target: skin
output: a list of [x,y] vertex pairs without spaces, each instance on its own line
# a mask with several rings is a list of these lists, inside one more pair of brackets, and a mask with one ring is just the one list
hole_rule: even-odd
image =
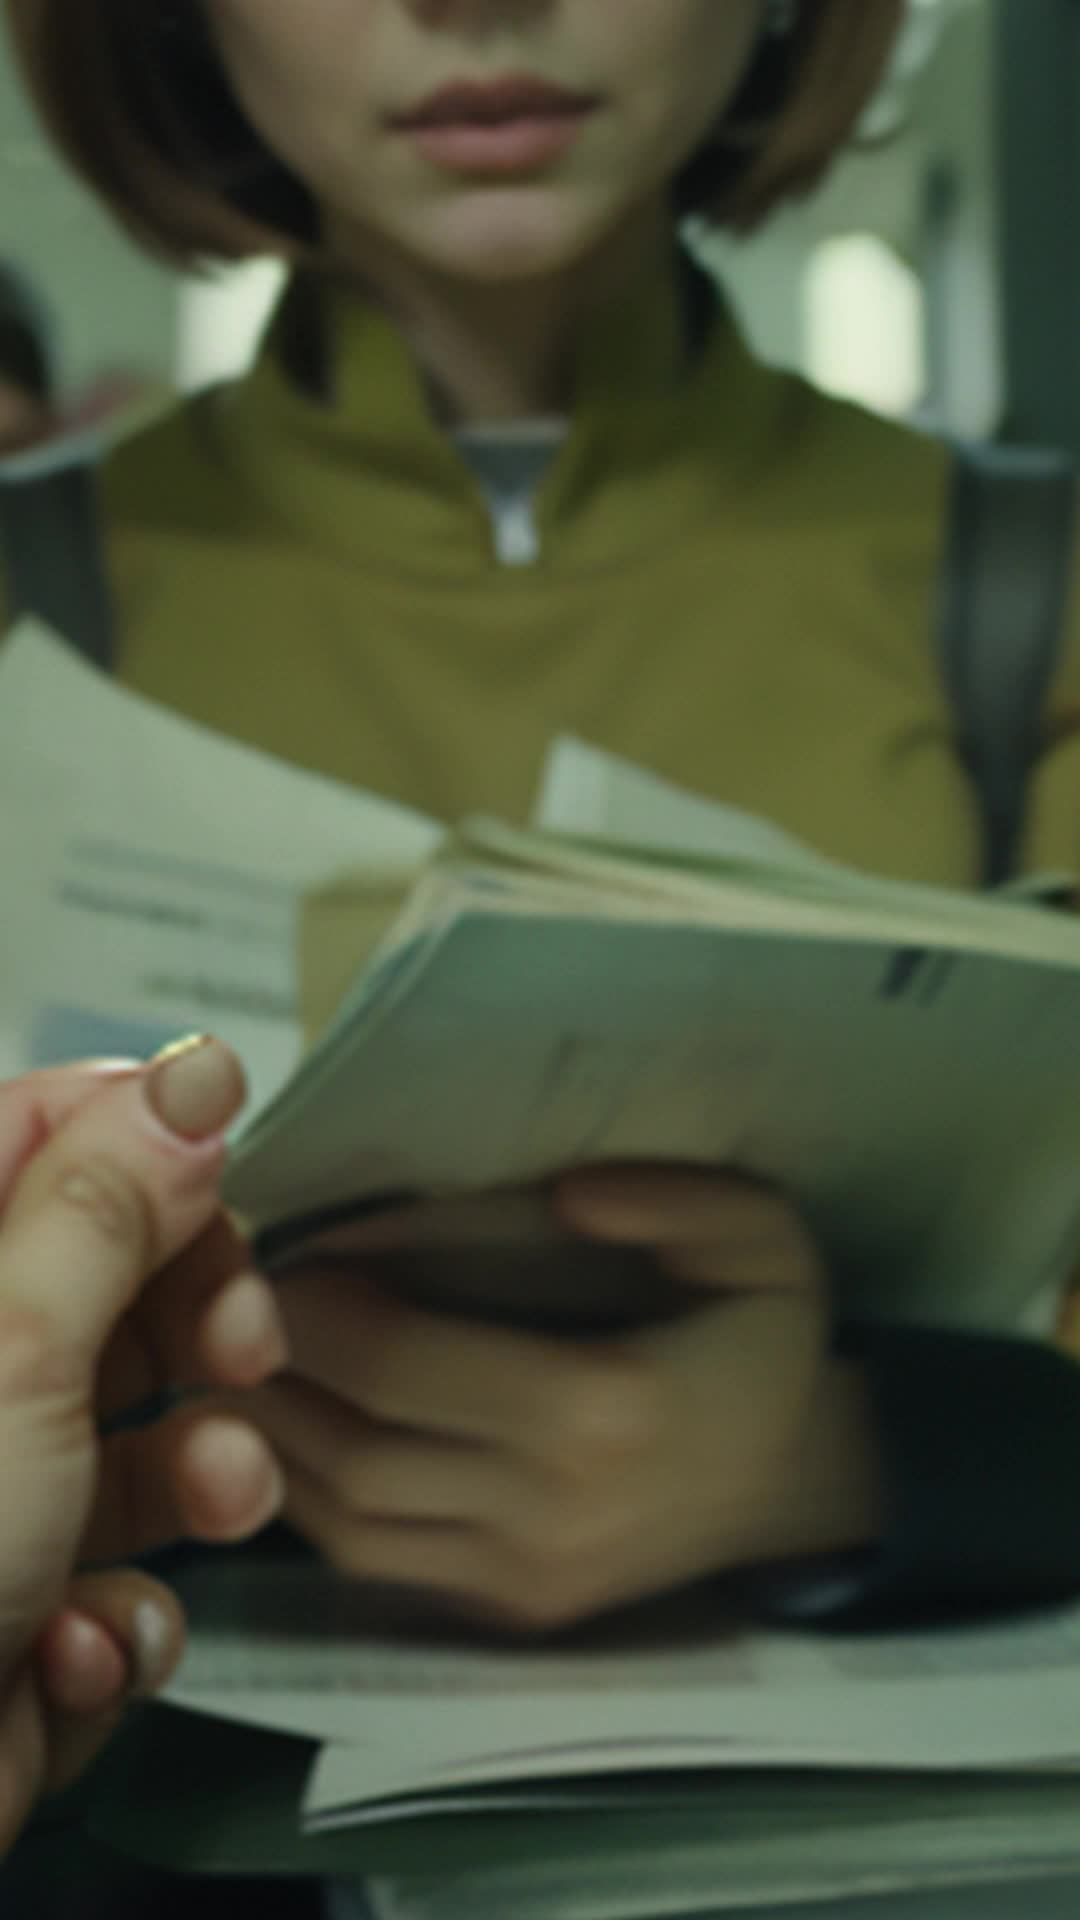
[[[824,1286],[814,1246],[782,1196],[752,1190],[726,1172],[625,1169],[568,1179],[556,1203],[581,1236],[634,1244],[651,1254],[659,1274],[697,1290],[702,1305],[674,1326],[601,1342],[555,1341],[406,1310],[382,1284],[375,1247],[356,1242],[351,1272],[306,1271],[282,1293],[293,1371],[257,1398],[257,1417],[286,1468],[288,1517],[332,1562],[358,1577],[418,1586],[454,1608],[527,1630],[566,1624],[624,1600],[750,1560],[872,1540],[879,1520],[870,1424],[857,1376],[834,1367],[826,1354]],[[571,405],[574,349],[585,315],[644,274],[671,270],[670,182],[726,114],[765,24],[762,0],[350,0],[211,0],[209,15],[236,94],[265,142],[311,189],[340,269],[386,306],[413,350],[441,420],[487,420],[562,410]],[[449,82],[525,72],[601,97],[602,106],[565,159],[512,181],[447,175],[396,130],[392,121]]]
[[[652,1254],[658,1291],[678,1290],[682,1309],[668,1324],[599,1337],[545,1337],[418,1310],[385,1280],[389,1252],[423,1248],[435,1279],[445,1218],[421,1206],[338,1237],[332,1265],[325,1251],[280,1285],[293,1371],[255,1393],[250,1408],[286,1470],[286,1515],[337,1567],[356,1578],[421,1588],[451,1610],[516,1631],[546,1632],[717,1571],[807,1553],[855,1548],[874,1536],[878,1495],[872,1449],[850,1443],[866,1417],[857,1374],[829,1360],[826,1280],[811,1236],[780,1196],[728,1173],[636,1165],[569,1174],[547,1200],[554,1218],[583,1241]],[[473,1210],[473,1232],[485,1240],[483,1208]]]
[[[0,1087],[0,1854],[10,1845],[39,1793],[67,1784],[98,1750],[133,1695],[153,1692],[170,1676],[183,1646],[183,1620],[177,1601],[156,1583],[120,1564],[177,1537],[233,1542],[261,1527],[281,1505],[281,1477],[265,1443],[243,1419],[203,1399],[145,1433],[99,1440],[100,1423],[170,1384],[230,1388],[258,1383],[284,1359],[283,1336],[266,1282],[246,1271],[245,1249],[217,1201],[224,1148],[219,1134],[181,1141],[154,1118],[145,1094],[157,1069],[88,1067],[37,1075]],[[234,1061],[228,1065],[234,1110],[243,1081]]]
[[[378,291],[414,345],[447,415],[460,419],[509,418],[556,409],[568,400],[568,365],[583,313],[661,258],[669,243],[668,184],[722,117],[743,76],[762,25],[763,0],[471,0],[315,0],[300,10],[286,0],[211,0],[209,13],[237,95],[267,144],[313,190],[330,243],[343,266]],[[601,96],[602,105],[567,158],[532,177],[499,182],[447,178],[386,123],[450,81],[529,74]]]

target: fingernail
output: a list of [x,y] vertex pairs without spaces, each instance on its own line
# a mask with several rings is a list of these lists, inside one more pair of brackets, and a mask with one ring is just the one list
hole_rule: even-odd
[[83,1716],[102,1714],[119,1703],[130,1686],[131,1654],[103,1623],[70,1607],[51,1620],[40,1642],[39,1656],[51,1703],[63,1711]]
[[226,1348],[234,1356],[243,1360],[249,1358],[262,1376],[282,1369],[288,1361],[288,1349],[273,1290],[258,1275],[248,1274],[237,1278],[226,1287],[212,1313],[211,1332],[215,1346]]
[[133,1618],[132,1673],[133,1691],[141,1696],[155,1694],[167,1679],[173,1662],[174,1644],[174,1626],[165,1610],[151,1599],[143,1599],[136,1607]]
[[279,1511],[285,1499],[285,1479],[263,1440],[249,1427],[235,1420],[215,1419],[198,1428],[189,1442],[189,1466],[193,1466],[202,1483],[200,1503],[208,1517],[207,1535],[220,1540],[242,1539],[264,1527]]
[[155,1058],[145,1083],[146,1098],[156,1118],[175,1136],[190,1142],[203,1142],[222,1132],[242,1106],[246,1093],[243,1072],[231,1051],[213,1037],[196,1035],[173,1044]]

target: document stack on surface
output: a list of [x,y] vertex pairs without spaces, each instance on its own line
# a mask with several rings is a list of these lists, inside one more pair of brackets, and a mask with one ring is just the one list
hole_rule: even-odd
[[396,1833],[398,1866],[374,1890],[386,1914],[489,1920],[652,1920],[737,1906],[1080,1869],[1080,1612],[1071,1610],[1006,1625],[870,1637],[743,1632],[718,1619],[715,1595],[657,1606],[546,1649],[523,1650],[403,1624],[401,1613],[313,1567],[253,1561],[193,1573],[181,1590],[199,1629],[170,1697],[188,1710],[321,1739],[300,1814],[309,1837],[356,1829],[358,1855]]

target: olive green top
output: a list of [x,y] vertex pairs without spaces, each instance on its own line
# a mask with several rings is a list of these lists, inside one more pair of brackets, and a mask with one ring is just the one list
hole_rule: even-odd
[[[690,787],[768,816],[832,855],[891,874],[961,885],[976,877],[978,836],[973,799],[955,757],[934,655],[933,622],[947,458],[936,442],[819,395],[798,379],[755,365],[718,301],[696,355],[688,359],[674,280],[599,318],[581,349],[573,424],[536,490],[531,565],[504,564],[480,480],[435,416],[422,380],[394,326],[375,307],[331,289],[323,296],[325,396],[291,372],[285,324],[274,327],[251,375],[191,402],[114,454],[107,471],[107,509],[124,682],[187,715],[308,768],[369,787],[447,819],[477,809],[523,818],[551,736],[568,730]],[[1075,731],[1049,756],[1036,782],[1028,864],[1071,868],[1080,853],[1080,742]],[[1064,679],[1080,691],[1080,648]]]

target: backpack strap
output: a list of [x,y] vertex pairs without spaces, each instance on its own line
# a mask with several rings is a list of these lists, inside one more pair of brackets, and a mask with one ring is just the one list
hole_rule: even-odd
[[1062,650],[1069,595],[1076,501],[1076,470],[1070,457],[1062,452],[997,445],[959,446],[954,456],[940,603],[939,657],[954,719],[958,748],[978,791],[983,825],[983,881],[991,887],[1011,878],[1021,846],[1028,778],[1042,745],[1044,716],[1053,675]]
[[[986,885],[999,885],[1012,876],[1023,830],[1027,781],[1041,745],[1044,710],[1062,645],[1070,582],[1077,486],[1076,467],[1064,452],[991,445],[961,445],[954,453],[937,638],[940,664],[954,719],[958,749],[977,789],[983,825],[983,878]],[[73,464],[24,478],[0,476],[0,551],[12,616],[36,615],[72,644],[83,657],[109,672],[115,663],[114,623],[100,531],[95,468]]]
[[36,616],[69,642],[86,660],[110,672],[115,660],[113,609],[107,579],[99,515],[96,467],[81,463],[32,472],[26,477],[0,474],[0,553],[8,612],[11,617]]

